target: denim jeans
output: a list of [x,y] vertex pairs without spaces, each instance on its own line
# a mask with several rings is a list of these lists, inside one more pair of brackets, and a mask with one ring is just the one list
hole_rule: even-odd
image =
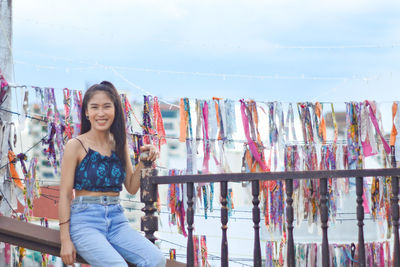
[[70,233],[71,239],[78,253],[93,267],[124,267],[128,266],[126,261],[136,264],[139,267],[154,267],[165,266],[166,261],[161,252],[156,246],[129,225],[128,221],[123,212],[123,207],[119,204],[103,204],[73,203],[71,206],[71,214]]

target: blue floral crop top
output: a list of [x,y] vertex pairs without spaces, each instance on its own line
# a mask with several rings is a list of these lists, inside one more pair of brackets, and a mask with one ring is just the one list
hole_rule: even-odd
[[105,156],[90,148],[86,150],[81,141],[76,138],[81,144],[87,153],[86,155],[76,168],[75,173],[74,185],[73,188],[77,190],[82,190],[102,192],[118,192],[122,190],[122,184],[125,180],[126,176],[125,170],[122,165],[121,161],[115,152],[112,152],[111,156]]

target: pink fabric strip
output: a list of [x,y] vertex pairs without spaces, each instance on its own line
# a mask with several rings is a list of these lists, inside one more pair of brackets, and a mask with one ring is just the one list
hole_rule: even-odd
[[366,102],[366,103],[369,107],[370,114],[371,120],[375,128],[381,139],[384,146],[384,148],[387,154],[390,154],[391,152],[391,150],[388,144],[384,138],[379,128],[379,126],[371,105],[367,99]]
[[384,266],[385,262],[384,257],[384,243],[380,243],[380,266]]
[[241,109],[242,119],[245,135],[248,142],[248,144],[253,156],[259,164],[262,170],[265,172],[267,171],[267,168],[261,159],[261,157],[259,153],[258,152],[257,147],[253,140],[250,138],[249,129],[249,124],[248,119],[245,113],[246,106],[243,100],[240,100],[241,104]]
[[204,101],[203,112],[204,128],[203,131],[204,134],[203,139],[204,156],[203,165],[203,173],[209,173],[209,166],[210,152],[210,148],[208,132],[208,105],[206,101]]

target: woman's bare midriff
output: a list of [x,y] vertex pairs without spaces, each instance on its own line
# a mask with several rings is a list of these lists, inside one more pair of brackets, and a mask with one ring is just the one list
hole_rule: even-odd
[[119,196],[119,192],[99,192],[83,190],[75,190],[75,195],[76,197],[81,196]]

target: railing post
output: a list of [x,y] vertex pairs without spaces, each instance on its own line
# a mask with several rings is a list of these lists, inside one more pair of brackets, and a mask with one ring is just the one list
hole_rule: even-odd
[[188,182],[187,185],[187,205],[188,203],[187,212],[187,226],[188,230],[187,251],[187,266],[189,267],[193,267],[194,265],[194,254],[193,233],[194,213],[193,205],[194,203],[193,199],[194,187],[194,183],[192,182]]
[[290,267],[294,267],[295,265],[295,253],[294,246],[293,229],[294,213],[292,204],[293,202],[293,180],[291,179],[287,179],[286,182],[286,193],[287,197],[286,201],[287,205],[286,208],[287,230],[288,234],[287,247],[287,266]]
[[158,230],[158,217],[153,215],[156,210],[154,204],[157,200],[157,194],[158,190],[157,184],[151,183],[150,178],[157,175],[157,170],[152,167],[152,162],[143,160],[144,166],[141,171],[140,190],[140,194],[141,200],[145,205],[142,211],[146,214],[141,217],[141,231],[145,231],[145,237],[154,243],[156,239],[154,232]]
[[328,230],[328,187],[327,183],[328,179],[326,178],[320,178],[320,211],[321,217],[322,239],[322,266],[325,267],[329,267],[329,255]]
[[[400,256],[399,235],[399,206],[398,202],[399,200],[398,193],[399,195],[399,180],[398,176],[392,176],[391,183],[392,189],[391,202],[392,220],[394,236],[393,260],[393,266],[400,266]],[[394,146],[391,146],[391,162],[392,168],[396,168],[396,165],[395,150]]]
[[228,267],[228,250],[227,229],[228,217],[227,196],[227,181],[222,181],[224,182],[220,182],[221,200],[221,221],[222,227],[221,225],[222,232],[221,253],[221,266],[224,267]]
[[356,181],[357,209],[358,231],[358,267],[362,267],[366,266],[365,247],[364,236],[363,225],[364,227],[364,221],[363,223],[364,218],[363,195],[364,190],[363,187],[363,177],[356,177]]
[[253,225],[254,231],[254,241],[253,262],[253,266],[257,266],[261,267],[262,260],[261,259],[261,255],[260,238],[259,233],[260,225],[259,227],[260,219],[260,210],[259,206],[258,206],[260,202],[259,199],[259,180],[253,180],[252,183],[252,195],[253,197],[252,202],[253,204],[252,215],[254,226]]

